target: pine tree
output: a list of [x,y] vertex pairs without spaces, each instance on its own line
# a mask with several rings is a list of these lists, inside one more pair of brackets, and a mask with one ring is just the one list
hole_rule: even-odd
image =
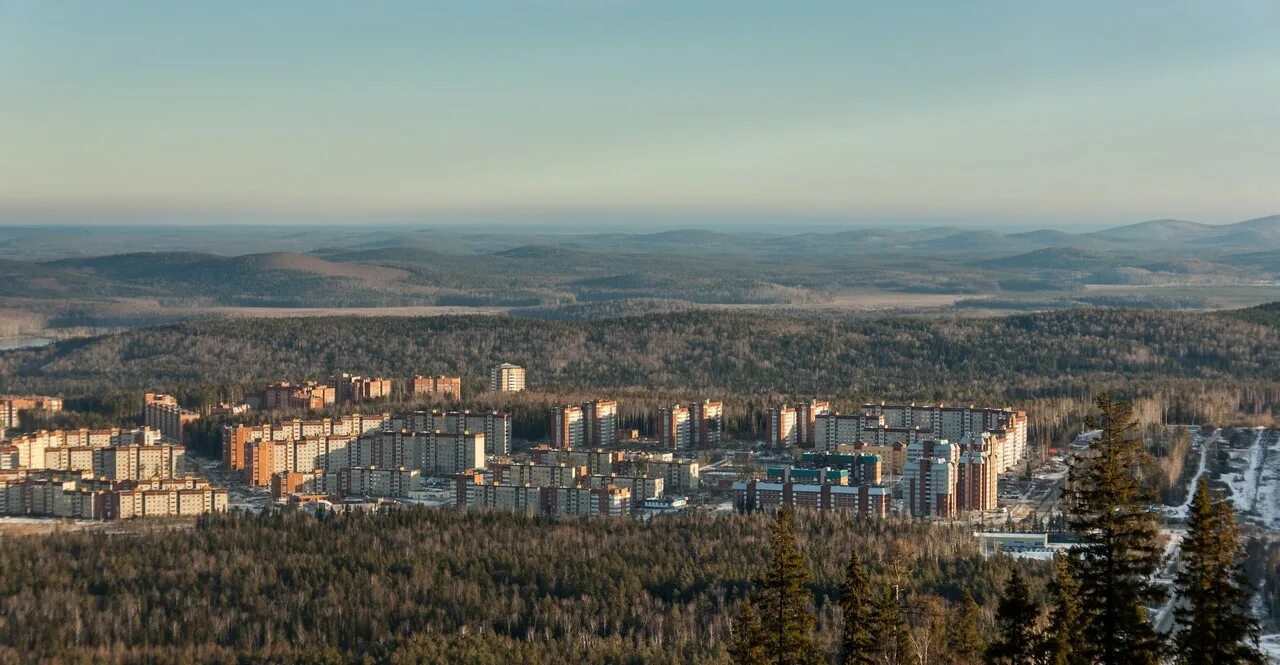
[[1257,648],[1257,625],[1250,612],[1251,592],[1242,567],[1242,548],[1234,511],[1227,501],[1213,496],[1207,482],[1201,478],[1191,502],[1187,533],[1182,543],[1181,568],[1174,580],[1175,593],[1181,603],[1175,610],[1177,629],[1173,639],[1173,650],[1177,662],[1189,665],[1219,665],[1229,663],[1262,663],[1263,659]]
[[820,660],[821,656],[812,636],[815,618],[810,609],[811,593],[807,587],[811,579],[808,563],[796,544],[791,511],[785,508],[778,511],[771,543],[772,556],[763,580],[760,604],[765,650],[770,662],[779,665],[795,665]]
[[1148,456],[1130,405],[1104,393],[1095,401],[1102,414],[1102,432],[1087,454],[1077,459],[1070,470],[1067,489],[1073,529],[1082,535],[1083,543],[1078,550],[1078,576],[1084,623],[1085,651],[1091,661],[1105,665],[1155,665],[1160,660],[1161,642],[1147,616],[1146,606],[1155,606],[1163,599],[1164,591],[1151,580],[1163,556],[1158,541],[1157,514],[1150,509],[1155,499],[1151,484],[1140,474],[1148,465]]
[[748,597],[743,603],[740,615],[733,623],[732,641],[728,650],[733,665],[768,665],[768,659],[764,646],[765,636],[753,603]]
[[1046,660],[1050,665],[1084,665],[1089,662],[1079,646],[1083,644],[1082,625],[1083,618],[1079,594],[1079,585],[1076,579],[1072,560],[1067,554],[1058,554],[1054,560],[1054,576],[1049,587],[1052,604],[1049,622],[1052,632],[1047,638],[1045,646]]
[[846,577],[842,586],[842,596],[840,602],[844,622],[841,643],[841,662],[845,664],[868,665],[875,663],[878,644],[876,632],[876,603],[875,590],[856,550],[851,555],[846,571]]
[[1040,623],[1041,607],[1032,598],[1028,587],[1019,572],[1015,569],[1007,585],[998,606],[996,619],[998,634],[996,638],[989,646],[986,652],[988,662],[1006,665],[1033,665],[1042,661],[1043,650]]
[[980,663],[984,650],[984,643],[980,628],[981,616],[981,609],[969,591],[965,590],[960,601],[951,614],[950,621],[947,626],[947,647],[951,654],[950,662],[962,665]]

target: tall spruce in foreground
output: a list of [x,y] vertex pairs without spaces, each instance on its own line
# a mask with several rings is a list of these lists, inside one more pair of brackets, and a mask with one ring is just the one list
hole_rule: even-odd
[[996,619],[998,634],[986,651],[987,662],[1003,665],[1034,665],[1043,662],[1044,646],[1040,626],[1041,606],[1032,599],[1029,588],[1019,572],[1015,570],[1006,586],[998,606]]
[[765,651],[763,630],[756,612],[754,603],[748,598],[743,603],[739,617],[733,622],[733,629],[732,640],[728,650],[733,665],[768,665],[769,661]]
[[1068,554],[1058,554],[1054,560],[1054,575],[1048,589],[1052,605],[1049,618],[1050,634],[1046,636],[1046,659],[1049,665],[1084,665],[1089,662],[1083,651],[1083,612],[1079,595],[1080,591],[1075,572],[1075,564]]
[[1073,530],[1081,534],[1083,544],[1077,550],[1079,588],[1084,621],[1085,654],[1091,662],[1107,665],[1155,665],[1160,662],[1161,640],[1148,619],[1146,607],[1160,604],[1165,592],[1151,580],[1160,564],[1162,553],[1158,538],[1158,517],[1151,507],[1155,500],[1152,484],[1140,474],[1148,465],[1148,456],[1130,405],[1105,393],[1095,400],[1102,417],[1101,436],[1092,443],[1088,452],[1073,461],[1066,489]]
[[947,647],[950,654],[950,662],[959,665],[977,664],[981,662],[984,651],[984,641],[981,630],[981,609],[969,591],[965,590],[959,603],[951,610],[947,630]]
[[781,509],[777,514],[771,544],[772,556],[763,579],[759,606],[764,638],[764,650],[770,662],[776,665],[796,665],[821,661],[822,657],[812,637],[815,619],[810,609],[811,593],[807,587],[811,580],[811,573],[806,560],[796,544],[791,510]]
[[842,588],[840,603],[843,619],[841,646],[841,662],[846,665],[871,665],[877,662],[876,657],[879,645],[876,633],[877,614],[876,591],[856,549],[851,554]]
[[1213,495],[1206,480],[1200,479],[1191,503],[1187,531],[1181,550],[1181,567],[1174,580],[1175,593],[1180,602],[1175,611],[1177,627],[1173,640],[1173,651],[1176,661],[1188,665],[1212,665],[1262,663],[1263,659],[1257,647],[1257,622],[1251,617],[1250,605],[1252,594],[1242,566],[1242,548],[1234,511],[1228,502]]

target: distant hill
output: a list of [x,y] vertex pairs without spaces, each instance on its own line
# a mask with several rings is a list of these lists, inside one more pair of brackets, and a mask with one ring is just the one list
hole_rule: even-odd
[[1211,225],[1192,221],[1168,219],[1141,222],[1086,234],[1091,237],[1110,240],[1156,242],[1182,241],[1201,236],[1217,228]]

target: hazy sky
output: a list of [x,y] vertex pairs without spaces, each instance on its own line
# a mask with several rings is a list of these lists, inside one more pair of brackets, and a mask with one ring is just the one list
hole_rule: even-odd
[[395,2],[131,2],[0,0],[0,220],[147,216],[236,219],[255,215],[435,218],[452,216],[674,215],[698,218],[964,219],[985,223],[1101,223],[1173,216],[1217,222],[1280,212],[1280,4],[1274,0],[1181,2],[1177,0],[1087,2],[639,0]]

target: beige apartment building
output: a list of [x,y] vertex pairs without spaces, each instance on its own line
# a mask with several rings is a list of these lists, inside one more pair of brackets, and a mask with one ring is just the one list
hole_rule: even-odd
[[492,368],[490,374],[490,390],[496,392],[520,392],[526,389],[526,373],[524,367],[508,363],[503,363]]
[[410,394],[414,396],[434,396],[443,398],[450,397],[454,399],[460,399],[462,394],[461,387],[461,377],[441,375],[433,377],[415,375],[409,382]]
[[158,430],[164,438],[176,442],[183,442],[187,440],[185,431],[188,424],[199,419],[201,414],[188,411],[180,407],[176,398],[168,394],[147,392],[144,396],[143,414],[145,426]]
[[21,412],[27,410],[36,410],[51,413],[60,412],[63,408],[63,401],[58,397],[29,395],[27,396],[8,395],[0,397],[0,432],[9,427],[21,427]]
[[339,403],[350,403],[391,397],[392,385],[390,379],[364,377],[347,373],[341,373],[330,378],[329,383],[335,390],[335,400]]

